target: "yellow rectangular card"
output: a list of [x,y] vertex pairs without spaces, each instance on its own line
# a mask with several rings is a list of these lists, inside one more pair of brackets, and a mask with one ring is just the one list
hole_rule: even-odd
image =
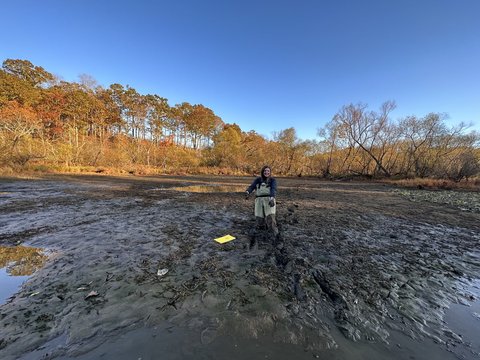
[[230,235],[226,235],[224,236],[219,238],[213,239],[217,242],[222,244],[230,241],[235,239],[236,238]]

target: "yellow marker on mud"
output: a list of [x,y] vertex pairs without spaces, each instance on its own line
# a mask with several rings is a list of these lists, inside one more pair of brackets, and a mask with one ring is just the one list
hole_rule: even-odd
[[217,242],[221,244],[228,242],[235,239],[236,238],[230,235],[226,235],[224,236],[219,238],[213,239]]

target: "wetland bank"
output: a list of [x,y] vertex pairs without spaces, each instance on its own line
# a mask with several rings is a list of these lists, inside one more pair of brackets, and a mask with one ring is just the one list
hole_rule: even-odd
[[[405,193],[387,185],[375,183],[331,182],[301,178],[279,179],[277,216],[283,244],[274,247],[269,237],[254,230],[253,202],[244,199],[243,192],[253,179],[249,177],[147,177],[63,176],[57,175],[31,179],[0,179],[0,246],[5,257],[8,271],[26,259],[11,249],[43,249],[42,262],[0,308],[0,355],[2,359],[136,358],[199,359],[225,358],[332,359],[478,358],[480,349],[477,333],[479,328],[480,218],[477,206],[461,206],[430,201],[424,190]],[[222,246],[212,240],[226,233],[237,238]],[[478,201],[478,194],[471,192],[470,202]]]

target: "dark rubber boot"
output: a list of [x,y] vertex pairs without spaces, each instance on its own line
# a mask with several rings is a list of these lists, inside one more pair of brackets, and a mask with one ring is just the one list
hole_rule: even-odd
[[275,216],[273,215],[268,215],[266,218],[267,229],[272,232],[275,238],[277,238],[279,233],[278,228],[276,222]]
[[259,230],[265,230],[266,228],[266,226],[265,219],[260,217],[256,217],[256,229]]

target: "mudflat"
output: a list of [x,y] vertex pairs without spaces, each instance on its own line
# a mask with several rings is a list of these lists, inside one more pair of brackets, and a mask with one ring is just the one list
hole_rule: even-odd
[[[467,198],[468,206],[433,200],[444,193],[425,190],[401,191],[383,183],[331,182],[307,178],[278,178],[277,217],[280,233],[279,239],[254,226],[253,199],[244,199],[244,191],[253,177],[191,176],[126,177],[49,175],[33,179],[0,179],[0,244],[10,273],[21,273],[26,266],[33,274],[0,308],[0,359],[135,358],[195,359],[227,358],[328,358],[333,359],[478,358],[480,350],[478,336],[472,336],[480,327],[480,316],[477,311],[480,292],[480,203],[478,193],[450,192],[448,198]],[[236,239],[222,245],[212,240],[228,234]],[[451,311],[467,315],[459,323],[449,319],[461,319]]]

